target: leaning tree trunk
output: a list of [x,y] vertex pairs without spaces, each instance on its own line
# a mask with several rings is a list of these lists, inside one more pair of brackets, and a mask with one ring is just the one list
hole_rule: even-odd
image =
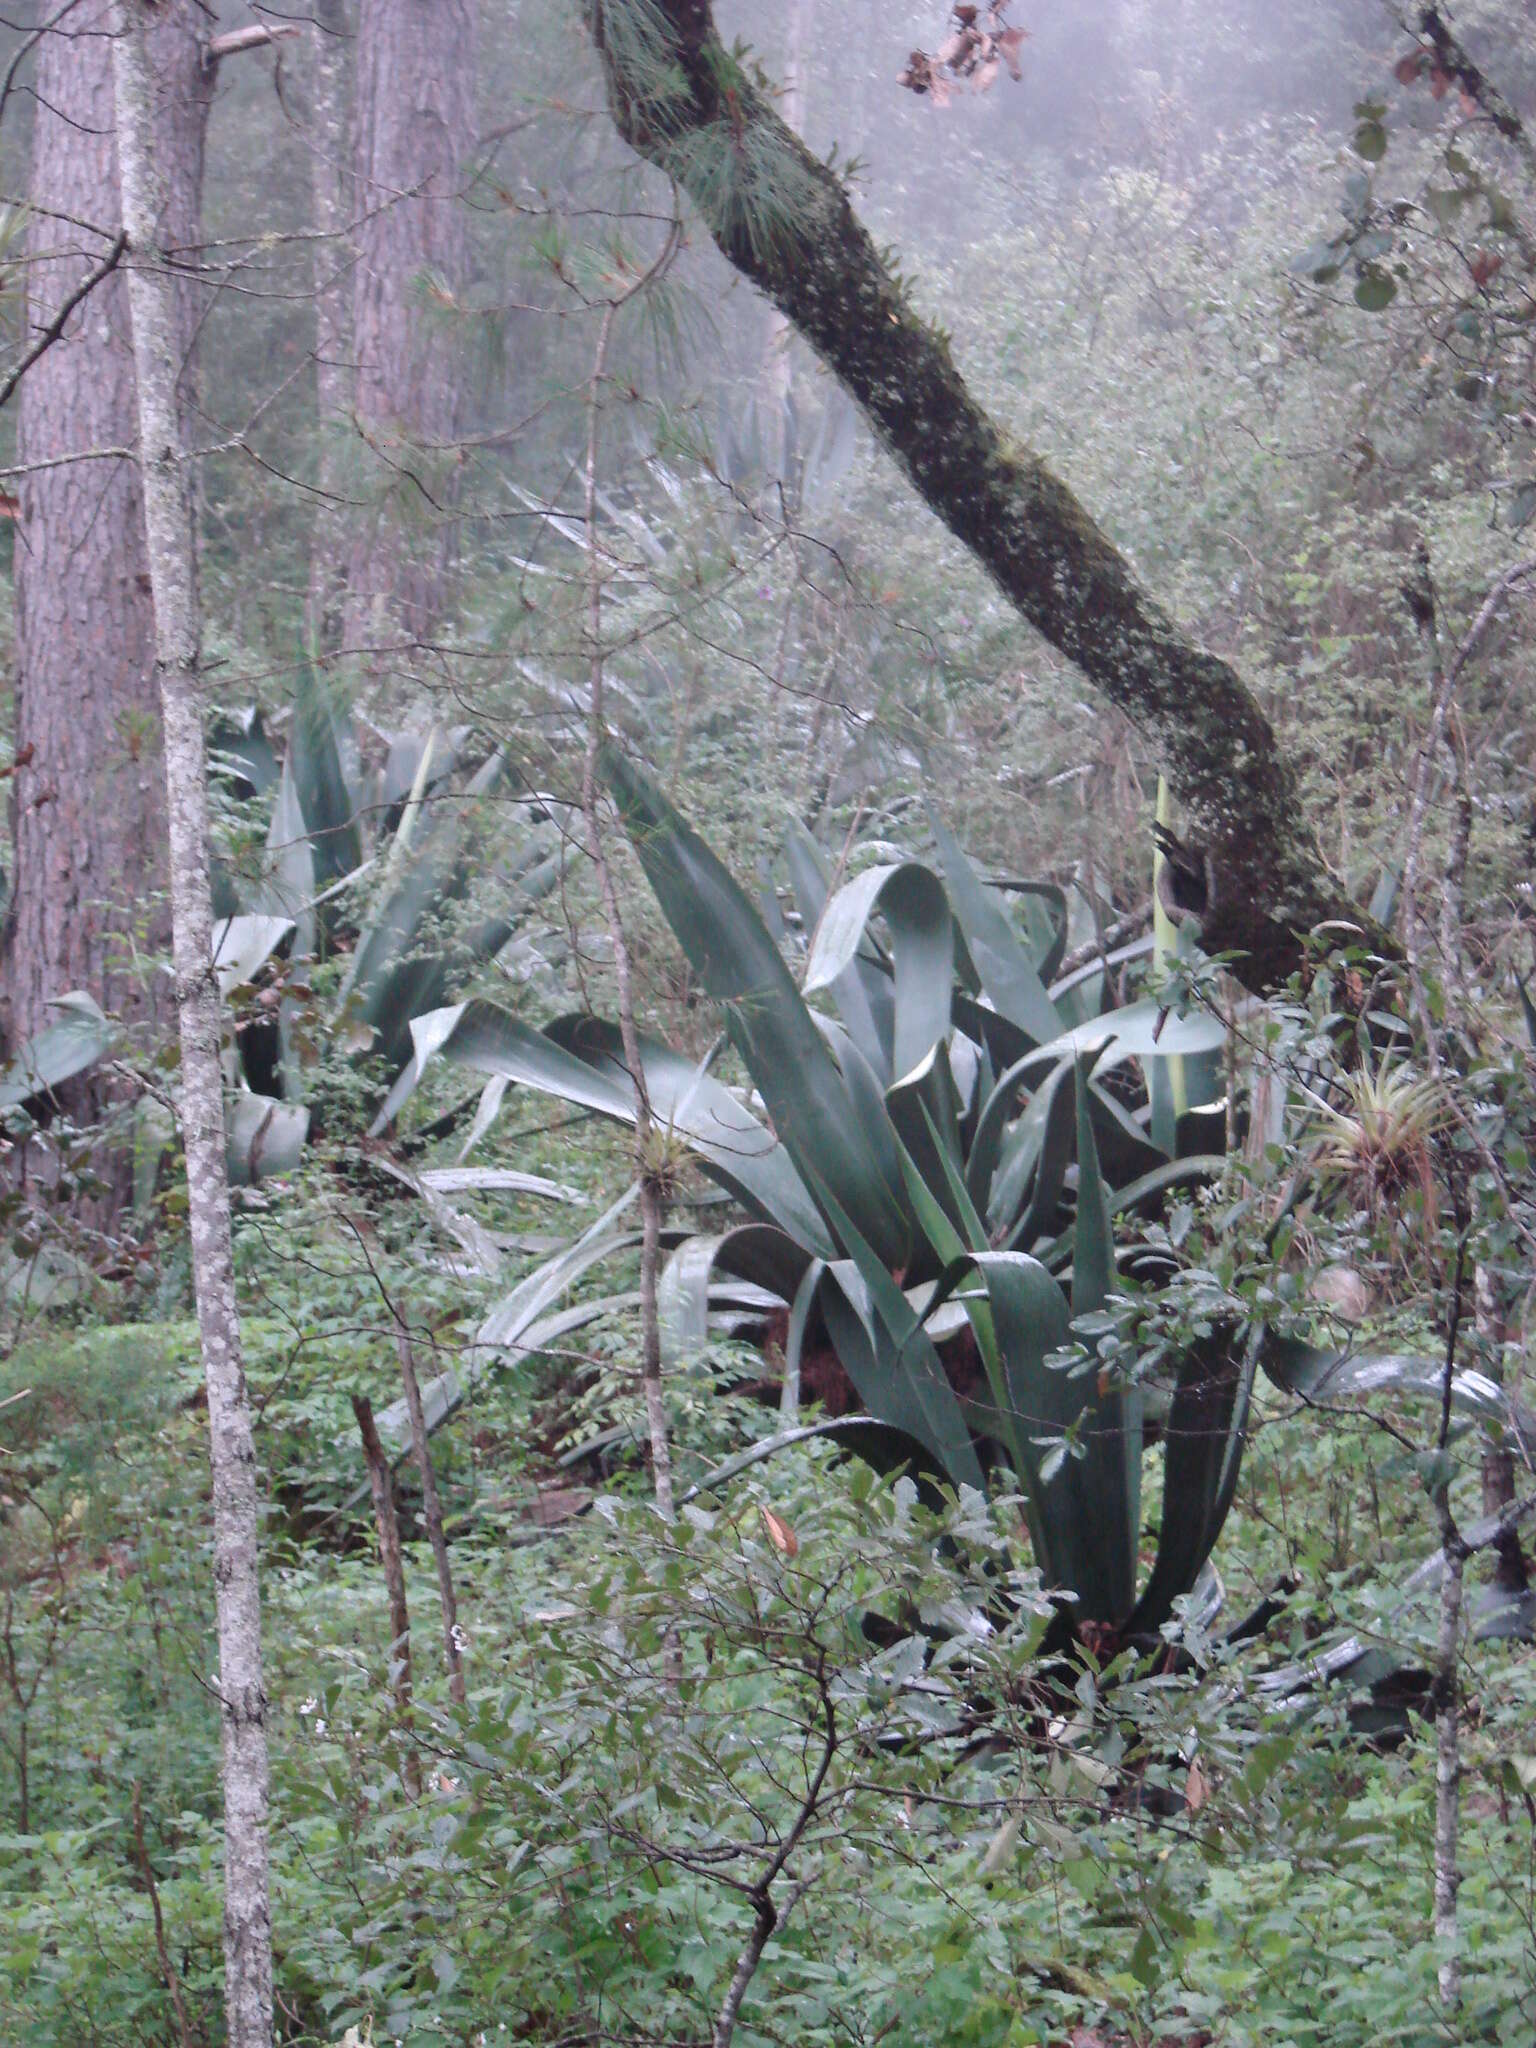
[[603,64],[611,109],[624,139],[688,190],[723,254],[779,307],[843,383],[929,506],[986,567],[1023,616],[1121,708],[1153,751],[1186,810],[1199,887],[1184,908],[1199,911],[1207,950],[1241,952],[1236,971],[1256,988],[1270,985],[1299,963],[1302,935],[1327,918],[1365,919],[1326,870],[1302,809],[1297,779],[1262,709],[1231,665],[1195,645],[1138,583],[1128,563],[1043,460],[1005,433],[972,397],[943,336],[920,318],[851,208],[842,178],[808,150],[716,34],[709,0],[580,0]]
[[186,1162],[193,1275],[207,1394],[211,1462],[225,1837],[224,1949],[226,2021],[229,2048],[271,2048],[273,2011],[272,1952],[267,1849],[268,1767],[258,1571],[259,1512],[255,1458],[233,1274],[221,1059],[221,1006],[213,959],[208,792],[199,679],[200,639],[192,494],[176,396],[182,352],[164,236],[168,220],[156,174],[152,77],[144,25],[156,19],[152,0],[118,0],[112,52],[123,218],[129,253],[129,299],[137,396],[137,435],[168,802],[173,955],[181,1055],[179,1105]]
[[[125,277],[116,269],[96,283],[22,381],[18,397],[19,520],[15,552],[17,772],[12,789],[13,890],[4,943],[5,1022],[12,1046],[49,1022],[49,1000],[80,987],[133,1027],[157,1023],[154,959],[167,943],[165,788],[140,481],[127,451],[135,437],[135,397]],[[114,134],[110,0],[84,0],[43,36],[38,50],[28,238],[27,327],[39,337],[111,252],[121,227]],[[202,62],[193,0],[161,8],[149,40],[157,145],[167,178],[166,241],[182,249],[197,242],[210,77]],[[99,1074],[60,1091],[77,1121],[96,1122],[114,1086]],[[186,364],[197,309],[191,277],[177,287],[174,323],[178,377]],[[117,1203],[130,1191],[131,1166],[107,1172]]]
[[460,196],[474,136],[475,10],[470,0],[361,0],[357,40],[355,211],[358,255],[353,316],[356,428],[373,459],[377,496],[372,512],[363,518],[350,564],[345,620],[346,644],[370,650],[429,638],[446,611],[453,554],[460,385],[456,315],[467,266],[465,213]]

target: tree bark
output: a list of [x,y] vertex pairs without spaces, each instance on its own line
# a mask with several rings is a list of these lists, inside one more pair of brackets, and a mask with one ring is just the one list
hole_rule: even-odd
[[352,161],[350,66],[351,33],[345,0],[315,0],[310,131],[313,226],[324,239],[316,244],[313,271],[315,318],[315,395],[318,430],[317,501],[311,548],[308,630],[315,654],[334,653],[341,637],[350,525],[344,494],[342,431],[352,397],[352,298],[354,283],[350,260]]
[[193,1277],[208,1401],[225,1819],[225,2000],[229,2048],[271,2048],[273,2000],[267,1837],[268,1767],[258,1571],[259,1502],[233,1270],[220,1051],[222,1010],[213,966],[207,778],[199,684],[200,632],[190,474],[178,415],[177,384],[184,353],[178,335],[175,280],[163,246],[169,224],[155,155],[154,80],[147,52],[146,23],[155,19],[149,0],[117,0],[111,46],[123,223],[129,246],[128,294],[137,400],[137,436],[167,790],[173,956],[181,1052],[179,1103],[186,1163]]
[[[121,452],[79,462],[66,459],[93,448],[123,451],[135,440],[135,393],[126,276],[120,267],[96,284],[22,379],[18,399],[18,464],[39,466],[21,479],[15,569],[17,662],[15,743],[20,767],[12,785],[13,894],[4,938],[5,1024],[13,1045],[49,1023],[49,1000],[80,987],[132,1027],[159,1023],[152,958],[167,945],[165,786],[141,487],[137,468]],[[27,330],[39,336],[115,243],[121,224],[114,128],[110,0],[86,0],[42,36],[38,49],[30,196],[35,212],[28,236]],[[155,145],[168,182],[163,238],[182,251],[198,241],[205,128],[211,95],[191,0],[160,9],[147,39]],[[178,400],[185,407],[198,286],[186,273],[175,283],[172,328]],[[59,1091],[77,1121],[96,1122],[116,1091],[100,1073]],[[106,1173],[113,1191],[100,1220],[109,1221],[132,1184],[127,1158]]]
[[401,636],[409,643],[428,637],[446,611],[454,545],[453,513],[462,379],[454,318],[467,267],[466,224],[460,194],[474,131],[475,11],[469,0],[361,0],[357,42],[356,159],[357,261],[353,310],[356,428],[377,462],[379,499],[358,533],[350,564],[345,619],[347,645],[376,648]]
[[1270,986],[1299,963],[1303,934],[1330,917],[1367,921],[1328,872],[1302,810],[1297,779],[1263,711],[1232,666],[1194,644],[1139,584],[1125,559],[1042,459],[1007,435],[970,394],[943,335],[920,319],[854,213],[839,177],[810,153],[717,37],[709,0],[584,0],[582,10],[603,64],[611,111],[623,138],[690,192],[723,254],[779,307],[843,383],[930,507],[980,560],[1024,617],[1123,710],[1156,755],[1182,805],[1209,879],[1201,929],[1207,949],[1240,951],[1239,975],[1253,987]]

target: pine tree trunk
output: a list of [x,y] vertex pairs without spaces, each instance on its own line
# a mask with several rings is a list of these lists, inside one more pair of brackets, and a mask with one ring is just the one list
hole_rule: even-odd
[[356,425],[373,456],[378,501],[361,523],[350,565],[344,631],[347,645],[371,650],[430,637],[446,611],[453,549],[461,381],[456,314],[467,266],[465,211],[460,194],[474,136],[475,11],[469,0],[361,0],[357,45],[355,204],[358,218],[353,329]]
[[318,431],[317,502],[312,536],[308,625],[312,649],[321,656],[333,652],[340,642],[351,520],[346,504],[343,426],[352,404],[352,275],[349,259],[352,184],[351,65],[352,33],[345,0],[315,0],[311,66],[311,115],[309,137],[313,226],[324,239],[316,244],[313,273],[315,316],[315,391]]
[[[22,478],[15,570],[17,664],[15,741],[20,767],[12,785],[13,894],[4,941],[5,1026],[12,1046],[50,1022],[49,1000],[80,987],[129,1024],[152,1031],[159,1021],[152,959],[167,943],[165,787],[141,492],[137,469],[122,453],[76,461],[89,450],[126,450],[135,440],[135,400],[125,275],[118,269],[96,285],[22,381],[18,395],[18,463],[38,466]],[[27,319],[33,333],[46,329],[64,300],[100,265],[120,230],[108,0],[86,0],[40,40],[31,172]],[[191,0],[161,10],[149,39],[156,146],[167,175],[166,241],[182,249],[197,242],[210,79],[203,69]],[[198,289],[190,278],[175,289],[175,357],[183,401]],[[99,1074],[60,1091],[76,1121],[94,1122],[112,1098],[113,1082]],[[131,1163],[105,1167],[115,1197],[96,1220],[107,1222],[131,1185]]]
[[118,0],[112,54],[123,221],[129,247],[129,304],[137,394],[137,434],[167,789],[174,966],[181,1051],[179,1105],[186,1162],[193,1274],[208,1401],[225,1819],[224,1947],[227,2033],[230,2048],[270,2048],[272,2036],[272,1954],[267,1851],[268,1771],[258,1575],[259,1514],[255,1457],[234,1284],[220,1052],[220,1001],[212,960],[208,793],[199,681],[200,637],[192,496],[176,395],[180,363],[175,286],[165,254],[166,217],[155,157],[154,94],[144,24],[156,18],[146,0]]

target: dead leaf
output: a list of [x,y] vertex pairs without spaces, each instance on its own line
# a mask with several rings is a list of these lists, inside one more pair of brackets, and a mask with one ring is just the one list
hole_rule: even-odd
[[1415,51],[1399,60],[1394,69],[1394,75],[1398,82],[1406,86],[1414,83],[1421,73],[1425,56],[1422,51]]
[[788,1524],[770,1508],[760,1505],[760,1513],[771,1541],[777,1550],[791,1560],[798,1555],[799,1546],[797,1537]]
[[1210,1798],[1210,1784],[1198,1755],[1190,1763],[1186,1779],[1185,1794],[1186,1809],[1192,1814],[1199,1812]]
[[1028,32],[1022,28],[1010,27],[1001,31],[996,38],[996,47],[1006,63],[1014,80],[1022,80],[1023,72],[1019,54],[1023,44],[1028,38]]
[[1479,288],[1486,286],[1502,267],[1503,259],[1499,254],[1487,251],[1479,251],[1473,258],[1470,265],[1471,274],[1474,281]]

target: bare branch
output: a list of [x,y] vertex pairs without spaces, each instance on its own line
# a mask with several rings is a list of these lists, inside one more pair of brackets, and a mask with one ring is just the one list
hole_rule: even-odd
[[106,257],[84,277],[62,303],[49,325],[0,385],[0,409],[5,405],[28,370],[61,336],[72,313],[96,287],[117,268],[127,248],[127,235],[120,231]]

